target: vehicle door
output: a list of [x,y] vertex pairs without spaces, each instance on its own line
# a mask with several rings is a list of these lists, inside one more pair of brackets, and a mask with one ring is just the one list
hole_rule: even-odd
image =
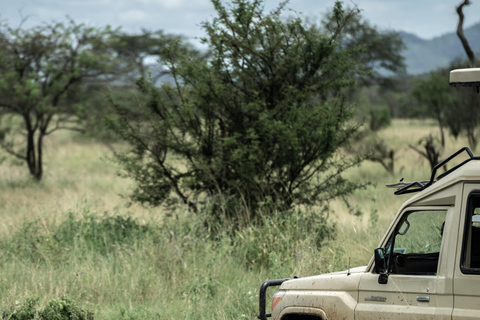
[[461,237],[458,242],[457,259],[458,263],[455,264],[454,283],[454,308],[452,318],[456,320],[471,319],[480,319],[480,188],[478,184],[465,184],[464,191],[464,197],[461,203],[466,203],[460,224],[460,233]]
[[455,207],[449,206],[442,207],[426,207],[409,208],[402,213],[396,224],[392,229],[383,249],[387,262],[386,267],[389,272],[385,283],[379,283],[379,275],[372,270],[364,275],[360,281],[359,288],[359,298],[356,310],[356,319],[451,319],[453,300],[451,285],[445,285],[445,278],[440,272],[439,261],[442,261],[443,249],[447,240],[443,236],[443,229],[449,227]]

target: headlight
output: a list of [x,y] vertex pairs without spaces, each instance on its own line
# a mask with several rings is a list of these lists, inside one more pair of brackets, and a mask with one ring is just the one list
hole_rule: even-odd
[[273,310],[275,307],[285,294],[287,292],[284,290],[280,290],[275,293],[272,300],[272,305],[271,309]]

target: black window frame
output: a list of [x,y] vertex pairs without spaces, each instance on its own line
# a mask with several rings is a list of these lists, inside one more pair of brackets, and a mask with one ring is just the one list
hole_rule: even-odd
[[469,195],[467,199],[467,204],[466,208],[464,225],[463,234],[461,254],[460,261],[460,269],[463,274],[480,274],[480,267],[476,268],[469,267],[465,267],[464,264],[466,256],[467,245],[469,236],[469,226],[472,222],[472,218],[473,208],[472,206],[473,202],[473,198],[478,197],[480,201],[480,190],[473,190]]
[[[419,208],[410,208],[404,211],[401,218],[398,221],[392,233],[386,243],[384,249],[388,257],[387,262],[387,269],[389,274],[394,275],[399,275],[422,276],[436,276],[438,273],[438,269],[440,261],[440,254],[444,245],[443,238],[438,252],[439,255],[437,263],[437,270],[434,274],[422,273],[414,274],[394,273],[392,269],[393,267],[393,259],[395,243],[396,237],[398,233],[400,227],[407,217],[414,213],[419,212],[427,212],[438,211],[445,212],[445,220],[448,213],[449,208],[440,208],[431,208],[427,209]],[[387,253],[387,248],[389,245],[389,250]],[[480,196],[480,190],[479,193]]]

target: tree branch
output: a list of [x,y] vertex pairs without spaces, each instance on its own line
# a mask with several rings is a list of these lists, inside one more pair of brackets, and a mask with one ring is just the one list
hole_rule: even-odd
[[26,156],[22,156],[22,155],[13,150],[9,144],[5,143],[2,141],[0,141],[0,147],[1,147],[8,153],[14,156],[19,159],[24,161],[27,159]]
[[475,65],[475,56],[473,51],[470,46],[468,41],[465,36],[463,30],[463,24],[464,20],[463,7],[471,4],[470,0],[464,0],[456,9],[457,12],[459,16],[459,20],[457,28],[457,34],[461,42],[469,60],[469,67],[474,69]]

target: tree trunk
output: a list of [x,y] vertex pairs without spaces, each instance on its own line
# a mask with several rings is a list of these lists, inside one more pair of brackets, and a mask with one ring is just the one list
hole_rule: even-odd
[[40,133],[37,139],[37,143],[35,146],[35,132],[33,129],[29,129],[27,133],[27,154],[25,159],[28,165],[29,171],[31,175],[36,181],[41,181],[43,174],[43,154],[42,150],[43,146],[43,140],[44,134]]
[[439,124],[441,137],[441,145],[443,149],[445,146],[445,141],[444,124],[443,117],[440,106],[439,107],[436,103],[435,108],[437,116],[437,120]]
[[37,144],[37,154],[36,171],[35,178],[38,182],[42,179],[43,175],[43,143],[44,133],[40,132],[38,137]]
[[30,174],[37,180],[38,180],[36,176],[36,158],[35,143],[34,134],[35,134],[34,130],[30,129],[28,129],[27,134],[27,143],[26,158],[26,162],[27,162]]
[[476,151],[477,143],[478,143],[477,138],[475,134],[475,130],[473,129],[468,130],[467,128],[467,136],[470,149],[474,152]]

